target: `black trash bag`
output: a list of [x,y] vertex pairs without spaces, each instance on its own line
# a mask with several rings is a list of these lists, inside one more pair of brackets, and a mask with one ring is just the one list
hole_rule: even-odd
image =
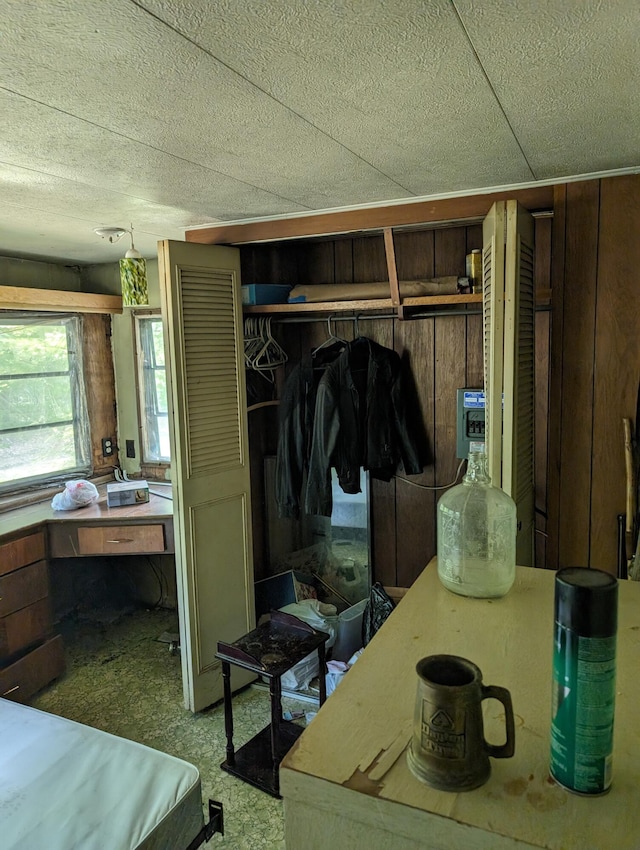
[[362,629],[362,641],[363,647],[366,646],[394,609],[395,605],[392,599],[386,592],[381,583],[377,582],[371,587],[369,598],[363,614]]

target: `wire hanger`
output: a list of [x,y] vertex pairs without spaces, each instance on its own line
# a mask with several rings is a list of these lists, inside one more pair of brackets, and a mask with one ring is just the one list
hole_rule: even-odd
[[328,316],[327,318],[328,338],[312,351],[312,357],[321,350],[333,344],[341,344],[345,346],[348,344],[347,341],[337,336],[333,331],[331,323],[333,316]]
[[248,316],[244,321],[244,348],[245,368],[260,373],[270,384],[275,382],[275,367],[285,364],[288,358],[286,353],[274,338],[271,331],[271,317],[261,317],[257,319]]
[[252,360],[252,368],[257,371],[270,371],[276,367],[286,363],[288,358],[285,352],[272,335],[271,326],[271,316],[259,318],[259,328],[260,334],[263,344]]

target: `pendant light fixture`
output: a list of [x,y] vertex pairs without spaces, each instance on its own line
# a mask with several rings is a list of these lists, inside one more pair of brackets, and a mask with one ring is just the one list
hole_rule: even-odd
[[146,271],[146,261],[135,247],[133,237],[133,225],[128,229],[117,227],[96,228],[94,232],[103,238],[107,238],[111,243],[117,242],[126,233],[130,234],[131,246],[126,252],[124,258],[120,259],[119,264],[123,307],[131,307],[149,305],[148,286]]

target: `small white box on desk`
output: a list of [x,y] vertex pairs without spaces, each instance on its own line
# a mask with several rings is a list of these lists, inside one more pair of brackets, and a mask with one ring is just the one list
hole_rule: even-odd
[[107,503],[108,507],[112,507],[129,506],[149,502],[149,490],[147,481],[143,480],[119,482],[107,484]]

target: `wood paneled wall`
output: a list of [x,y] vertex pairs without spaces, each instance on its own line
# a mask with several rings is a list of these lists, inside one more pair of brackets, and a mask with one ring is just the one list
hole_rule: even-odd
[[117,433],[115,380],[113,358],[111,343],[111,318],[103,314],[85,314],[82,319],[84,328],[83,345],[84,375],[91,434],[93,475],[96,476],[111,472],[119,463],[118,449],[112,457],[104,458],[102,454],[102,437],[112,437],[115,442]]
[[[403,362],[409,400],[415,411],[426,461],[423,474],[405,479],[402,469],[392,482],[371,481],[372,559],[375,579],[391,586],[410,586],[436,551],[436,504],[441,491],[423,488],[443,487],[454,481],[460,462],[456,455],[456,389],[483,387],[482,317],[476,304],[453,315],[406,319],[359,319],[358,333],[397,351]],[[243,282],[314,283],[366,282],[388,278],[382,234],[319,240],[241,246]],[[399,279],[415,279],[464,274],[466,253],[483,245],[481,224],[395,233],[394,240]],[[254,558],[257,578],[266,573],[264,531],[259,518],[263,513],[262,454],[276,452],[277,415],[275,407],[249,413],[253,471],[254,531]],[[539,436],[536,441],[537,503],[544,532],[547,458],[549,315],[538,314],[537,383]],[[289,366],[305,352],[327,339],[327,321],[280,325],[273,316],[277,337],[289,355]],[[549,288],[551,220],[537,220],[536,236],[539,246],[535,280],[540,288]],[[338,322],[335,331],[346,340],[354,337],[354,321]],[[538,561],[544,567],[544,544]]]
[[625,512],[625,476],[622,417],[634,419],[640,370],[640,176],[636,175],[570,184],[556,188],[552,269],[554,298],[550,409],[548,563],[552,567],[586,565],[616,573],[617,514]]

